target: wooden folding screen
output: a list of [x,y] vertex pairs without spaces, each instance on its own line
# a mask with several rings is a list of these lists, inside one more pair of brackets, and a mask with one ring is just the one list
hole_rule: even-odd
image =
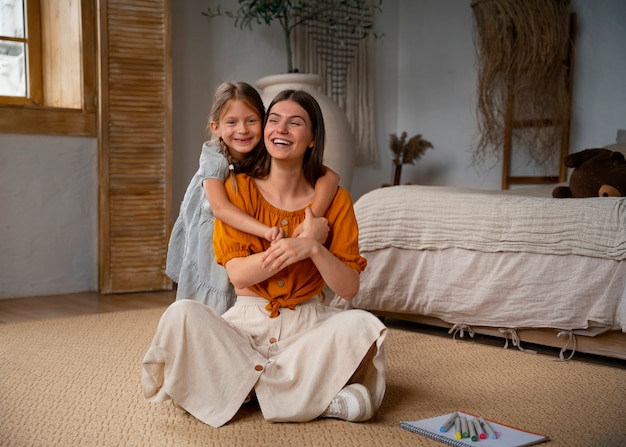
[[101,293],[127,292],[171,289],[171,283],[164,273],[169,228],[171,200],[171,82],[170,0],[100,0],[98,7],[100,75],[99,80],[99,217],[99,289]]
[[516,120],[513,113],[515,97],[509,93],[506,104],[502,167],[502,189],[507,189],[513,184],[532,184],[566,182],[567,178],[567,169],[563,162],[569,151],[569,140],[571,117],[571,105],[573,82],[576,22],[576,14],[572,13],[570,17],[570,44],[568,56],[564,63],[565,67],[566,85],[568,100],[567,116],[560,130],[561,135],[560,140],[559,169],[558,175],[532,176],[511,176],[511,162],[513,149],[512,144],[512,137],[514,129],[520,129],[532,127],[543,127],[552,126],[553,122],[550,118],[544,119]]

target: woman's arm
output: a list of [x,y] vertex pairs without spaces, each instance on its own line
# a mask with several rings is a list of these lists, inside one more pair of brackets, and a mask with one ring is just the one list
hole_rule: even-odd
[[327,285],[337,294],[348,300],[352,299],[359,291],[359,273],[351,267],[340,260],[314,238],[315,234],[312,212],[307,208],[301,237],[295,238],[282,239],[271,246],[264,252],[243,257],[233,258],[225,264],[230,279],[236,289],[243,289],[249,286],[263,281],[272,276],[278,271],[297,262],[308,258],[312,260]]
[[[232,259],[225,264],[230,279],[236,289],[244,289],[249,286],[264,281],[275,274],[279,270],[307,258],[312,260],[325,282],[333,291],[346,300],[351,300],[359,291],[359,273],[341,261],[316,240],[304,237],[299,238],[284,238],[270,246],[265,252]],[[280,265],[280,268],[274,268],[274,265]]]
[[[268,250],[262,252],[241,257],[234,258],[228,261],[225,265],[228,275],[231,281],[236,289],[243,289],[249,286],[263,281],[272,276],[278,271],[299,260],[285,256],[280,261],[271,256],[272,252]],[[300,226],[304,228],[303,238],[318,240],[321,229],[328,233],[328,226],[326,222],[325,228],[320,227],[320,218],[315,218],[310,208],[305,208],[305,220]],[[269,254],[271,261],[267,260]]]
[[236,206],[231,203],[225,189],[225,184],[216,179],[211,178],[203,180],[203,188],[212,210],[216,218],[239,230],[265,239],[271,242],[280,239],[283,235],[282,229],[275,227],[270,227],[260,222]]

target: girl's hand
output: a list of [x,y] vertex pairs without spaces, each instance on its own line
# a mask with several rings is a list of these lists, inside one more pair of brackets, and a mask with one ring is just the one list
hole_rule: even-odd
[[322,244],[325,242],[329,232],[328,220],[323,217],[315,217],[310,207],[305,208],[305,220],[298,226],[294,232],[293,237],[307,237],[316,240]]
[[265,239],[273,244],[274,243],[283,238],[286,237],[284,230],[278,227],[272,227],[266,232],[265,237]]

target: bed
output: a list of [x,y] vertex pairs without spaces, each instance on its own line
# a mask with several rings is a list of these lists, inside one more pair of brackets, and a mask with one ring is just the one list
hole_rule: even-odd
[[349,303],[336,297],[330,303],[336,306],[365,309],[381,316],[446,327],[453,338],[477,333],[502,337],[505,347],[511,345],[523,350],[525,342],[560,348],[560,358],[570,358],[576,351],[626,360],[626,198],[553,199],[550,192],[556,185],[535,186],[503,191],[489,191],[449,187],[405,185],[377,189],[362,196],[355,204],[362,255],[368,260],[368,266],[361,276],[361,287],[357,296]]

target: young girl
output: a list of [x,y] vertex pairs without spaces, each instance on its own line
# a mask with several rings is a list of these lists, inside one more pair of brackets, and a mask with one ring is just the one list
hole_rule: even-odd
[[[262,125],[265,113],[263,102],[257,91],[247,83],[237,82],[225,82],[217,88],[210,113],[208,127],[213,138],[203,144],[198,170],[193,177],[186,191],[179,214],[171,233],[167,258],[166,273],[178,285],[176,299],[194,299],[212,308],[220,315],[234,304],[236,297],[225,270],[215,262],[212,239],[215,217],[242,231],[261,237],[271,242],[278,240],[285,235],[279,226],[271,227],[258,221],[230,203],[223,183],[233,172],[248,172],[253,166],[246,166],[246,160],[251,153],[264,150],[262,143]],[[317,181],[312,210],[315,216],[323,217],[337,189],[339,181],[337,174],[327,168],[326,174]],[[288,236],[298,236],[299,229]]]

